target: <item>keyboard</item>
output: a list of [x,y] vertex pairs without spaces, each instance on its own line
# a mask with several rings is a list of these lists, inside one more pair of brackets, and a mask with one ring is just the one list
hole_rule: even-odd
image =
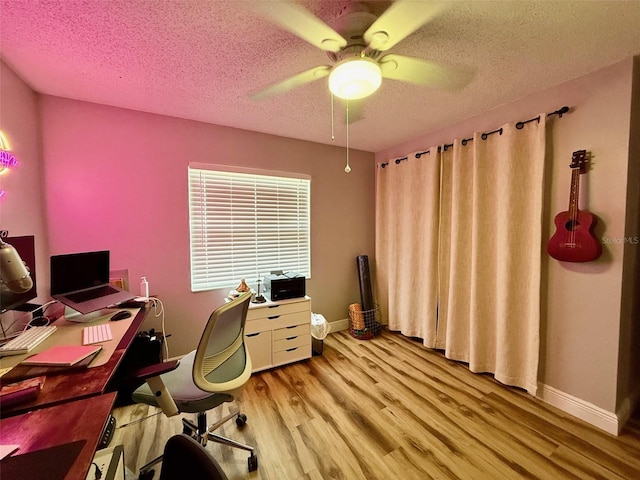
[[57,327],[53,325],[49,325],[47,326],[42,326],[32,327],[23,332],[18,336],[0,347],[0,356],[16,355],[28,353],[41,343],[56,331]]
[[98,343],[102,343],[113,339],[110,324],[106,323],[97,325],[89,326],[83,328],[83,345],[89,345]]

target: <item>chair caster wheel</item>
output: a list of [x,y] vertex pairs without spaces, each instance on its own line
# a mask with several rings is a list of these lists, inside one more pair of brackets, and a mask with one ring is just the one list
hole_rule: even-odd
[[256,455],[252,454],[248,459],[248,468],[249,472],[256,471],[258,468],[258,459]]
[[153,469],[142,472],[142,470],[139,475],[138,480],[152,480],[154,476],[155,471]]
[[247,420],[247,418],[245,414],[239,413],[236,418],[236,423],[238,427],[242,427],[246,424]]

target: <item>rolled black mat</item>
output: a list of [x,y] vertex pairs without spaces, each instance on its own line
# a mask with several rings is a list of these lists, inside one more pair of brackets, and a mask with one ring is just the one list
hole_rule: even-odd
[[360,255],[356,257],[358,270],[360,291],[362,310],[365,311],[373,310],[374,308],[369,267],[368,256],[366,255]]

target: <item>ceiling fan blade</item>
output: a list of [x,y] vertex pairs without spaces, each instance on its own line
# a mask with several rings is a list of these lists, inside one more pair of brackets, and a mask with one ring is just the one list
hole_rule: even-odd
[[408,82],[420,85],[424,85],[433,86],[449,90],[457,90],[462,88],[470,82],[475,73],[474,69],[462,67],[448,67],[432,62],[412,57],[394,54],[387,54],[378,61],[384,78]]
[[290,32],[311,44],[325,51],[338,52],[342,47],[346,46],[347,42],[342,36],[308,10],[300,5],[294,3],[282,1],[252,1],[250,7],[275,24]]
[[364,35],[364,39],[369,47],[375,50],[382,51],[386,51],[417,30],[433,18],[444,8],[444,2],[427,2],[411,0],[396,0],[389,7],[367,30]]
[[272,96],[279,95],[296,88],[324,77],[328,76],[331,69],[331,66],[318,66],[292,76],[288,78],[273,84],[262,90],[251,95],[251,99],[256,100],[261,100]]

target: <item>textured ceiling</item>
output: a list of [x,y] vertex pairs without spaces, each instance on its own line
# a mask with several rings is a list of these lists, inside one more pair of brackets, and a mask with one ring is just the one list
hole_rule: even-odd
[[[325,78],[276,97],[255,101],[249,96],[275,82],[315,66],[331,64],[324,52],[262,18],[249,1],[205,0],[0,0],[0,55],[36,92],[312,141],[331,144],[331,102]],[[395,46],[390,52],[422,58],[450,67],[462,67],[475,73],[470,82],[458,90],[421,86],[385,79],[380,90],[363,102],[362,117],[349,126],[350,147],[375,152],[403,142],[640,53],[640,1],[566,1],[446,1],[434,19]],[[300,0],[300,4],[328,23],[334,19],[346,1]],[[344,107],[336,102],[334,144],[345,146]],[[381,14],[391,2],[367,2],[374,13]]]

